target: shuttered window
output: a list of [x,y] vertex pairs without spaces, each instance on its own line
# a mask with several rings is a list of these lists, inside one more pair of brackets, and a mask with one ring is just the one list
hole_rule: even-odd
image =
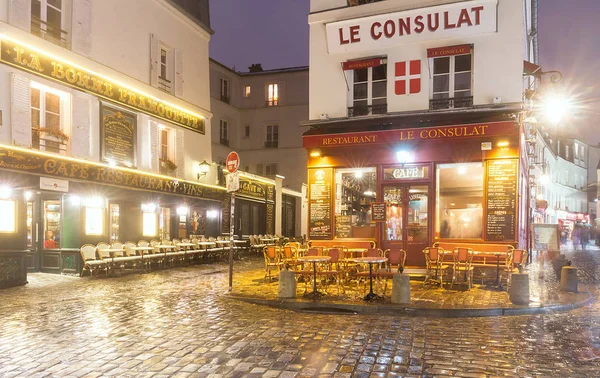
[[32,81],[30,90],[31,96],[31,113],[32,147],[39,150],[48,152],[65,154],[67,150],[67,146],[69,139],[67,122],[69,118],[66,113],[67,102],[68,94],[56,90],[52,88],[41,85]]

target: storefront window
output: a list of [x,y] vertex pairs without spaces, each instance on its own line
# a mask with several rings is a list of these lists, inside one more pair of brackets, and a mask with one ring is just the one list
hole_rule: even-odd
[[61,205],[60,201],[52,200],[54,201],[44,201],[44,249],[56,249],[60,247],[60,232],[61,210]]
[[12,233],[16,232],[16,200],[0,200],[0,214],[3,214],[0,218],[0,233]]
[[165,208],[161,207],[160,209],[159,224],[159,231],[161,239],[166,240],[170,240],[170,208]]
[[27,248],[31,250],[33,247],[33,207],[34,203],[32,202],[27,202],[27,221],[26,219],[27,225]]
[[145,212],[145,210],[142,214],[143,229],[142,232],[144,237],[157,237],[157,214],[154,212]]
[[437,209],[436,234],[439,238],[462,239],[482,238],[482,231],[484,172],[482,163],[462,163],[460,164],[442,164],[437,166]]
[[335,172],[336,196],[335,207],[335,236],[339,238],[375,238],[375,224],[371,219],[371,203],[376,201],[377,181],[375,168],[361,168],[359,169],[337,169]]
[[110,230],[111,241],[117,241],[119,238],[119,205],[117,204],[110,204],[109,207]]

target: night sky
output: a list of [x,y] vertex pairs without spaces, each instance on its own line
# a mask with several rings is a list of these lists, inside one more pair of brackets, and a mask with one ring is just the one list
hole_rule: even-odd
[[[264,69],[304,66],[308,66],[308,52],[309,30],[307,20],[309,9],[309,0],[210,0],[211,27],[215,32],[211,39],[210,56],[234,70],[245,72],[252,63],[261,63]],[[539,0],[539,23],[540,63],[544,71],[559,70],[564,74],[560,86],[573,100],[577,108],[569,120],[567,129],[583,136],[586,142],[593,144],[600,143],[600,110],[598,110],[600,94],[600,49],[596,42],[600,33],[600,0]]]

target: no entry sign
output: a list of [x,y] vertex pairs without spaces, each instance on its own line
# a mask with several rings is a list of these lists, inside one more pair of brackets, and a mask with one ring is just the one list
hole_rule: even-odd
[[240,163],[239,155],[235,151],[231,151],[228,155],[226,159],[226,169],[227,169],[229,173],[233,173],[237,171]]

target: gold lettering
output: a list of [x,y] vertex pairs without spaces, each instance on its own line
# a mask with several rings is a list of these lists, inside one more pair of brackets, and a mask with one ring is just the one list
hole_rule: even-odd
[[95,77],[92,77],[92,90],[98,93],[102,93],[103,83],[104,83],[102,80]]
[[81,172],[80,174],[80,178],[85,179],[87,179],[89,176],[89,166],[82,166]]
[[62,64],[54,62],[52,62],[53,70],[51,74],[51,76],[58,78],[56,79],[61,79],[65,77],[64,70]]
[[166,115],[166,116],[168,119],[172,119],[173,114],[171,113],[173,113],[171,108],[170,107],[166,107],[165,111]]
[[130,185],[134,187],[139,187],[139,177],[137,175],[133,175],[133,179],[132,177],[131,183]]
[[49,174],[54,174],[56,170],[56,167],[57,163],[55,160],[51,159],[48,160],[44,162],[44,171]]
[[69,176],[71,177],[75,177],[77,172],[81,171],[81,166],[78,164],[72,164],[71,167],[71,172]]
[[60,162],[58,168],[55,173],[55,174],[64,176],[68,176],[67,168],[67,164],[64,162]]
[[137,104],[137,97],[134,93],[130,92],[129,93],[129,98],[128,103],[133,106],[136,106]]
[[161,117],[164,116],[165,112],[165,108],[163,104],[161,103],[159,103],[157,107],[158,113]]
[[104,91],[104,95],[108,97],[112,97],[113,95],[113,85],[105,82],[104,85],[105,89]]
[[15,46],[13,50],[16,52],[16,57],[14,58],[14,62],[22,65],[26,65],[27,61],[23,59],[22,55],[25,51],[26,50],[16,47]]
[[127,91],[121,88],[118,89],[120,95],[119,96],[119,101],[122,102],[126,102],[127,98]]
[[107,172],[106,178],[107,182],[112,183],[114,182],[115,178],[115,171],[113,169],[109,169]]
[[39,72],[43,72],[44,70],[41,66],[41,64],[37,55],[32,53],[33,54],[30,54],[31,59],[29,64],[27,66]]
[[123,178],[124,174],[122,172],[118,172],[118,170],[115,174],[115,183],[118,184],[122,184],[123,180]]
[[75,83],[77,80],[76,74],[74,69],[72,68],[67,68],[65,78],[66,76],[67,81],[71,83]]
[[103,181],[103,183],[106,179],[106,172],[104,168],[99,168],[97,172],[97,175],[96,180],[99,181]]

